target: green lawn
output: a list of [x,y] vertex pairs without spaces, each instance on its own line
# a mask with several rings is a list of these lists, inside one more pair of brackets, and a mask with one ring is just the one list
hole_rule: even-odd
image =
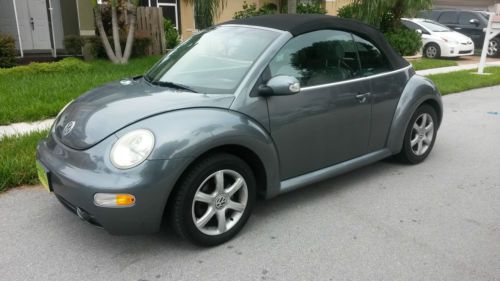
[[485,68],[485,72],[491,74],[487,75],[479,75],[474,73],[477,73],[477,69],[454,72],[442,74],[438,74],[426,76],[430,79],[436,84],[442,95],[460,92],[472,89],[491,86],[498,85],[500,84],[500,67],[489,67]]
[[436,68],[454,66],[458,65],[457,64],[457,62],[452,60],[438,59],[430,59],[422,58],[411,62],[412,65],[415,70],[422,70]]
[[21,136],[7,137],[0,139],[0,192],[7,190],[8,188],[22,185],[37,184],[38,182],[35,164],[35,157],[36,145],[38,141],[47,135],[47,131],[43,131]]
[[64,60],[60,62],[49,64],[36,64],[30,67],[23,66],[11,69],[0,69],[0,125],[25,121],[34,121],[54,117],[65,104],[90,89],[110,81],[142,74],[160,58],[158,56],[133,59],[126,65],[115,65],[105,60],[98,60],[87,63],[73,60]]

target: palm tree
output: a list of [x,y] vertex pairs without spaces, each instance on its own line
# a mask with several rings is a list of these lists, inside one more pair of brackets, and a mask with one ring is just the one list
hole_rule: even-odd
[[226,5],[228,0],[187,0],[188,3],[194,6],[194,10],[195,24],[197,29],[204,29],[209,27],[213,25],[215,19]]
[[128,0],[125,2],[126,8],[125,10],[128,14],[128,31],[125,49],[123,53],[121,48],[119,35],[119,31],[117,15],[118,0],[111,0],[112,30],[114,49],[112,48],[105,31],[102,19],[101,9],[96,0],[90,0],[94,11],[95,20],[101,40],[108,58],[114,63],[119,64],[127,64],[132,51],[132,47],[134,40],[137,8],[139,0]]
[[[406,15],[413,16],[420,10],[430,8],[432,4],[432,0],[354,0],[353,4],[359,6],[358,16],[361,20],[380,28],[383,21],[387,21],[387,28],[393,29],[399,26],[401,18]],[[389,11],[389,19],[387,17]]]

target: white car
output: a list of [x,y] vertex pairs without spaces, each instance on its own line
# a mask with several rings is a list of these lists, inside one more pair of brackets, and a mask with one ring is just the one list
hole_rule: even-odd
[[474,54],[474,44],[472,39],[460,33],[456,32],[445,26],[437,22],[431,20],[418,18],[403,18],[402,23],[407,27],[422,34],[422,41],[423,45],[422,50],[423,55],[428,58],[453,57],[465,56]]

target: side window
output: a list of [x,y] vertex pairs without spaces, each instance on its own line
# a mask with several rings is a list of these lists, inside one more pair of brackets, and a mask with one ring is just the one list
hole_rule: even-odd
[[269,64],[269,68],[271,76],[286,75],[296,77],[300,82],[302,87],[326,84],[350,79],[359,76],[360,68],[356,51],[356,47],[350,34],[342,31],[322,30],[300,35],[290,40],[276,55]]
[[386,58],[376,46],[370,42],[356,35],[353,35],[357,48],[361,65],[361,73],[363,76],[367,76],[391,70],[391,68]]
[[480,23],[479,17],[476,15],[472,13],[468,12],[461,12],[459,18],[459,24],[462,25],[467,26],[474,27],[476,26],[469,21],[474,20]]
[[423,34],[429,34],[426,29],[419,25],[413,22],[405,20],[402,20],[403,25],[410,29],[415,31],[417,30],[421,30]]
[[458,12],[450,11],[448,12],[443,12],[439,18],[439,23],[446,24],[456,24],[457,22]]

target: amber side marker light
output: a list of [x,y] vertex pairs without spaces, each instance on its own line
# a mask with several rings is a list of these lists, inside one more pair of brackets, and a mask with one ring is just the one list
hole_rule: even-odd
[[135,200],[136,202],[135,196],[130,194],[124,194],[102,193],[96,193],[94,196],[94,204],[101,207],[131,207],[135,205]]

